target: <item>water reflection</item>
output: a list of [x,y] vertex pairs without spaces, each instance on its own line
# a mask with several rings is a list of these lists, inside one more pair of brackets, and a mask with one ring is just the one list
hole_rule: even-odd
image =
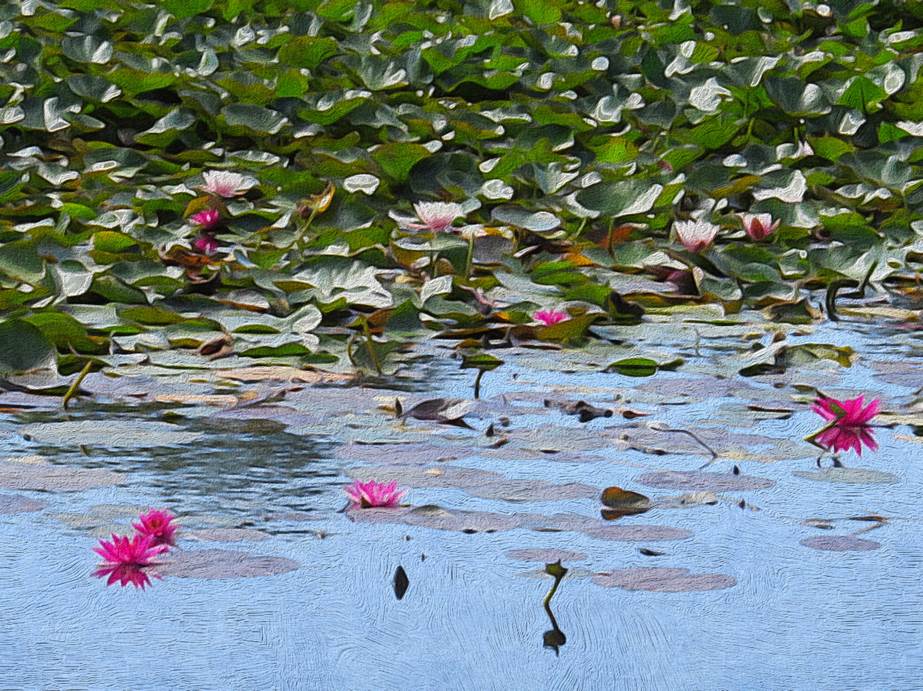
[[[146,571],[144,567],[128,564],[120,564],[116,565],[106,565],[99,568],[92,574],[98,578],[107,578],[106,585],[110,586],[117,583],[122,587],[132,585],[136,588],[144,589],[152,584],[150,576]],[[161,576],[153,574],[155,579],[161,580]]]
[[560,629],[553,613],[549,605],[545,603],[544,608],[553,628],[543,633],[543,646],[554,650],[558,656],[560,647],[566,643],[566,636]]
[[554,650],[557,657],[561,648],[566,642],[566,637],[559,627],[553,612],[550,606],[551,601],[557,590],[561,581],[569,570],[559,561],[545,565],[545,572],[555,578],[554,583],[543,601],[543,606],[553,628],[543,633],[543,646]]
[[835,426],[820,433],[816,438],[816,442],[827,450],[837,453],[852,450],[861,456],[863,447],[867,447],[872,451],[877,451],[879,447],[874,436],[873,428],[866,426],[845,427]]

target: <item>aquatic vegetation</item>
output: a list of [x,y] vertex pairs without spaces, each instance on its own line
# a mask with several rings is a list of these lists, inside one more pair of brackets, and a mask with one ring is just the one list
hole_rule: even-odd
[[[2,373],[56,364],[61,375],[114,367],[122,355],[144,354],[155,340],[191,356],[221,333],[232,339],[226,354],[387,373],[401,348],[439,333],[460,339],[495,338],[548,304],[568,304],[574,323],[557,342],[572,347],[598,336],[597,327],[640,323],[647,307],[666,312],[705,302],[727,316],[749,307],[811,323],[825,315],[803,302],[814,291],[828,291],[827,314],[834,314],[837,289],[874,287],[880,296],[916,291],[923,212],[919,143],[923,135],[916,47],[901,3],[864,4],[861,12],[832,5],[828,16],[778,5],[755,9],[725,2],[712,12],[628,0],[614,15],[610,3],[418,3],[399,6],[375,0],[361,11],[337,4],[171,2],[161,15],[139,0],[126,0],[115,15],[99,2],[43,3],[35,12],[15,13],[18,30],[3,34],[2,83],[16,84],[0,114],[0,348]],[[717,231],[743,227],[751,243]],[[520,330],[514,339],[525,344],[537,335]]]
[[92,549],[103,559],[106,564],[113,565],[146,566],[151,565],[157,557],[166,552],[169,547],[165,544],[157,544],[153,535],[136,534],[131,537],[112,534],[110,540],[100,539],[99,546]]
[[568,313],[560,310],[549,309],[537,311],[533,314],[532,318],[546,326],[552,326],[568,319],[569,315]]
[[691,252],[698,253],[709,247],[714,242],[719,230],[719,226],[707,221],[701,220],[689,220],[687,221],[676,221],[673,226],[678,239],[683,246]]
[[363,508],[394,507],[398,506],[405,493],[398,490],[396,481],[384,483],[373,480],[365,481],[356,480],[345,489],[346,493],[354,507]]
[[746,233],[753,241],[760,241],[768,237],[776,231],[782,221],[773,219],[772,214],[743,214],[742,219]]
[[163,545],[174,546],[176,542],[176,532],[179,526],[174,522],[175,516],[167,510],[153,509],[140,515],[138,521],[132,524],[137,534],[151,537],[154,545]]

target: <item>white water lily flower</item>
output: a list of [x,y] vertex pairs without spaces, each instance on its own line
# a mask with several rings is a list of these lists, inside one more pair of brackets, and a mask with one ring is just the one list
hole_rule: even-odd
[[678,239],[685,248],[692,252],[700,252],[712,244],[719,230],[719,226],[703,220],[692,220],[688,221],[675,221],[673,225],[675,231]]
[[248,189],[244,176],[240,174],[228,171],[208,171],[203,174],[203,178],[205,183],[202,189],[212,194],[225,198],[233,197],[243,193]]
[[463,207],[457,203],[433,202],[419,202],[413,205],[416,213],[416,219],[404,217],[393,216],[405,229],[424,230],[435,232],[450,230],[455,220],[464,215]]

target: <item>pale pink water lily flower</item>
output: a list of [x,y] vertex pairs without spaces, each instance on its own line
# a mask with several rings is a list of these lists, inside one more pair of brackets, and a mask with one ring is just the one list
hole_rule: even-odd
[[396,481],[382,483],[374,480],[364,481],[355,480],[352,484],[344,489],[353,507],[362,508],[391,507],[398,506],[405,493],[397,489]]
[[220,211],[216,209],[205,209],[190,216],[189,219],[195,224],[205,229],[210,229],[215,227],[220,222],[221,216]]
[[204,254],[210,255],[217,251],[219,245],[215,237],[207,233],[203,233],[192,242],[194,249]]
[[175,516],[167,510],[153,509],[140,515],[138,521],[132,524],[137,534],[151,536],[155,545],[164,545],[173,546],[177,543],[175,536],[178,526],[175,522]]
[[569,313],[559,310],[549,309],[537,311],[533,315],[533,319],[539,322],[545,326],[552,326],[569,319]]
[[742,214],[742,219],[745,231],[750,238],[755,241],[761,241],[776,231],[782,221],[773,219],[767,212],[762,214]]
[[154,544],[154,536],[137,534],[132,537],[111,534],[111,541],[100,539],[98,547],[92,549],[109,565],[149,566],[155,558],[167,550],[167,545]]
[[248,187],[245,183],[245,178],[241,174],[229,171],[208,171],[203,174],[204,183],[203,190],[214,195],[225,198],[230,198],[245,193]]
[[398,219],[406,229],[423,230],[434,232],[443,232],[451,229],[454,221],[464,215],[463,207],[457,203],[435,202],[419,202],[414,204],[414,210],[416,214],[416,219]]
[[700,252],[712,244],[719,230],[719,226],[715,224],[702,220],[689,220],[687,221],[675,221],[673,225],[678,239],[683,246],[688,250],[692,252]]

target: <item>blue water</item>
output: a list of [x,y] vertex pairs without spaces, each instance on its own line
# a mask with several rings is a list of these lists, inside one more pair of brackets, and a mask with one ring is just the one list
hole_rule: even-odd
[[[392,689],[418,688],[839,689],[923,688],[923,545],[920,504],[921,448],[909,426],[876,429],[879,452],[841,456],[844,466],[892,474],[891,482],[824,483],[793,474],[816,471],[817,451],[805,443],[798,458],[718,459],[707,470],[769,478],[773,488],[719,493],[719,503],[680,509],[661,508],[619,519],[618,525],[661,525],[690,531],[688,540],[628,542],[596,539],[581,531],[541,532],[521,528],[471,534],[396,523],[353,521],[342,510],[347,467],[402,462],[394,446],[377,462],[344,459],[342,443],[368,433],[462,450],[464,457],[445,463],[502,473],[505,477],[624,487],[660,500],[686,491],[643,486],[637,479],[647,471],[696,469],[709,459],[705,453],[654,455],[617,447],[614,428],[629,422],[617,416],[584,423],[540,404],[543,397],[613,406],[619,393],[660,421],[693,430],[709,427],[797,442],[817,427],[818,419],[789,384],[819,381],[845,391],[883,396],[885,411],[904,412],[922,381],[909,367],[905,386],[878,379],[874,363],[916,362],[915,340],[901,331],[844,321],[789,340],[853,346],[860,358],[849,370],[822,363],[755,380],[737,377],[729,352],[750,347],[738,338],[702,341],[695,356],[689,330],[636,335],[639,344],[684,353],[685,366],[645,380],[598,372],[619,354],[601,345],[570,352],[503,351],[506,365],[484,377],[481,408],[469,419],[475,431],[410,420],[402,429],[378,406],[394,393],[409,401],[438,396],[469,397],[472,377],[436,345],[429,365],[401,381],[379,381],[376,388],[297,392],[278,405],[245,413],[277,422],[252,423],[204,407],[174,408],[173,422],[204,437],[178,448],[78,448],[22,438],[23,425],[59,420],[163,420],[166,407],[79,403],[69,415],[52,409],[2,415],[1,457],[35,454],[71,468],[105,467],[125,474],[125,485],[73,492],[1,491],[48,502],[43,511],[0,515],[0,685],[5,688]],[[295,560],[299,569],[278,575],[230,579],[162,578],[143,591],[93,579],[95,534],[61,518],[109,505],[170,507],[189,531],[213,526],[258,529],[267,539],[226,544],[181,538],[182,550],[228,549]],[[408,503],[502,514],[577,514],[601,521],[597,498],[511,502],[473,496],[463,487],[409,487]],[[652,565],[732,576],[735,586],[704,592],[651,592],[605,588],[591,581],[592,573]],[[505,553],[520,548],[567,549],[587,556],[564,563],[569,570],[550,606],[567,641],[556,651],[542,644],[551,623],[541,603],[552,582],[540,562],[515,561]],[[752,400],[703,392],[683,405],[658,405],[707,371],[730,373],[732,383],[757,387]],[[819,551],[799,544],[806,538],[854,533],[875,524],[846,519],[869,514],[887,516],[885,525],[857,536],[881,544],[871,551]],[[488,450],[482,432],[503,410],[512,418],[508,458]],[[520,435],[539,429],[577,455],[572,459],[530,451]],[[738,411],[773,398],[797,411],[786,420]],[[402,600],[396,598],[391,579],[400,564],[411,582]],[[812,518],[832,519],[830,531],[803,523]],[[126,519],[99,520],[128,530]],[[645,557],[640,548],[665,552]]]

